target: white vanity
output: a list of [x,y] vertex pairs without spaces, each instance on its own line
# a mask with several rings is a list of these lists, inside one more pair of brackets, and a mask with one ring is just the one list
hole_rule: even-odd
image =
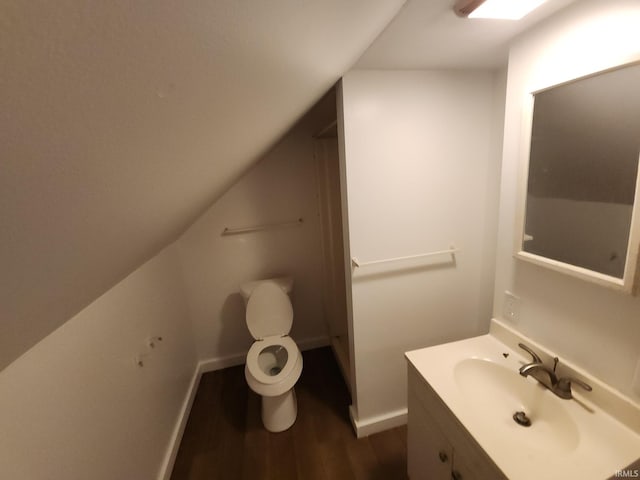
[[[522,342],[535,350],[545,362],[553,365],[552,356],[542,347],[523,337],[503,323],[492,319],[491,334],[465,340],[408,352],[408,471],[410,479],[499,480],[607,479],[626,469],[627,476],[638,471],[637,463],[640,458],[640,405],[559,359],[558,375],[575,377],[594,386],[590,393],[574,387],[574,399],[561,399],[533,378],[525,378],[519,374],[519,369],[531,361],[530,356],[516,345]],[[517,413],[532,423],[524,427],[512,417]]]
[[439,480],[506,479],[504,475],[473,438],[438,395],[429,385],[409,359],[408,387],[408,473],[411,480]]

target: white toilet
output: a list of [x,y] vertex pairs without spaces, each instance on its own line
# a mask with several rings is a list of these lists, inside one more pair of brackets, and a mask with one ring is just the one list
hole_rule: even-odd
[[250,282],[241,286],[241,293],[246,303],[246,323],[251,334],[256,340],[252,345],[247,355],[245,369],[245,377],[250,388],[262,397],[262,418],[265,428],[272,432],[281,432],[292,426],[297,416],[297,405],[294,386],[301,374],[303,361],[300,351],[296,344],[288,335],[291,329],[293,320],[293,311],[289,297],[294,281],[288,277]]

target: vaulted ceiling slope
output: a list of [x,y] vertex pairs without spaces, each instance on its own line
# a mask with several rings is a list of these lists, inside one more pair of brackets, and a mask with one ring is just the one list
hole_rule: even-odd
[[399,10],[405,0],[156,0],[152,2],[63,0],[10,0],[0,3],[0,356],[0,369],[170,243],[266,150],[353,64]]

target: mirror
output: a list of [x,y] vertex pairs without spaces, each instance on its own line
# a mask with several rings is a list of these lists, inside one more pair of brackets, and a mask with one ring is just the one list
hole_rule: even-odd
[[586,77],[533,93],[528,128],[528,165],[523,216],[517,237],[516,256],[576,276],[628,291],[632,289],[638,254],[638,221],[637,204],[640,199],[638,184],[638,167],[640,159],[640,64],[634,64]]

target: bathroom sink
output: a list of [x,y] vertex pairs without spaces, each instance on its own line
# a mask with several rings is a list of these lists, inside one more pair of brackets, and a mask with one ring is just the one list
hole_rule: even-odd
[[[517,347],[518,342],[528,343],[529,339],[504,334],[499,337],[489,334],[464,340],[412,351],[405,354],[411,366],[465,429],[469,435],[503,472],[507,478],[526,480],[574,478],[601,480],[610,477],[636,460],[640,451],[640,411],[638,404],[616,392],[595,378],[582,375],[594,387],[592,392],[575,391],[573,399],[561,399],[533,378],[520,376],[519,369],[532,359]],[[560,359],[560,368],[572,368]],[[516,412],[524,412],[517,417],[519,423],[513,418]],[[531,421],[530,426],[521,425],[527,419]]]
[[[493,429],[496,435],[507,435],[515,442],[519,442],[534,450],[565,452],[575,449],[579,441],[578,428],[564,406],[543,386],[533,379],[520,376],[518,372],[489,360],[478,358],[467,358],[458,362],[454,368],[454,379],[468,403],[468,407],[476,412],[489,429]],[[530,424],[526,426],[516,421],[513,416],[518,412],[524,412],[517,417],[528,419]]]

